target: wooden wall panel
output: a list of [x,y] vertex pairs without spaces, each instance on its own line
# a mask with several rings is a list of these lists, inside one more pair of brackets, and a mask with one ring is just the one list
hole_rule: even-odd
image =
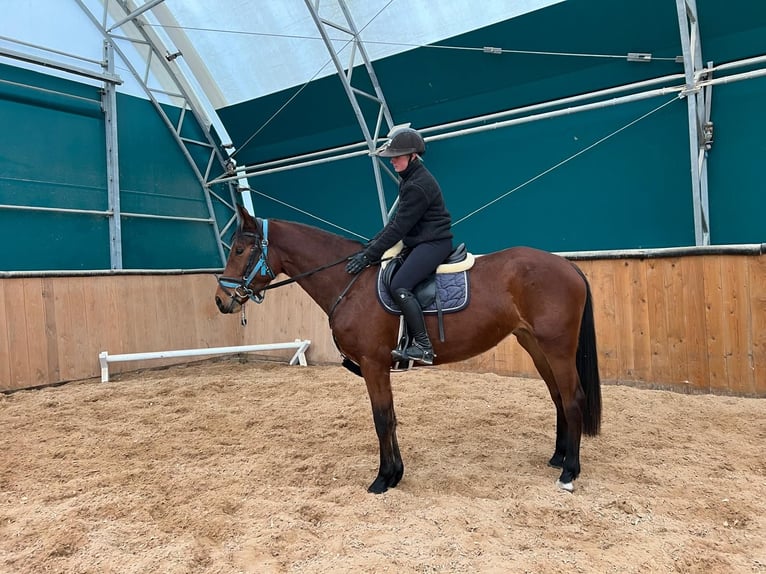
[[502,363],[498,364],[488,362],[482,369],[485,372],[511,372],[515,375],[523,376],[528,374],[537,372],[534,363],[529,355],[517,341],[514,335],[510,335],[502,342],[503,348],[509,349],[509,359],[506,368],[511,371],[505,371]]
[[[250,344],[244,341],[247,333],[240,325],[240,315],[222,315],[218,310],[214,301],[214,295],[216,288],[216,281],[213,276],[205,275],[188,276],[184,288],[188,289],[191,294],[192,307],[186,310],[195,313],[196,338],[203,343],[197,346],[210,347],[220,346],[215,342],[221,339],[240,342],[231,344]],[[253,307],[252,303],[247,306]]]
[[[248,303],[247,327],[240,326],[240,315],[221,315],[214,304],[215,278],[211,275],[113,275],[96,277],[0,278],[0,391],[99,376],[98,352],[106,350],[111,354],[292,341],[297,338],[313,341],[307,353],[310,362],[338,364],[341,358],[333,342],[325,313],[295,284],[268,292],[264,304]],[[578,261],[592,287],[602,380],[684,390],[766,396],[766,256],[702,255],[677,258]],[[444,368],[522,376],[538,377],[530,358],[511,335],[492,350],[470,360]],[[114,373],[190,360],[184,359],[113,363],[109,370]],[[267,353],[268,356],[290,358],[292,351]]]
[[9,351],[7,359],[9,367],[9,383],[12,388],[26,385],[33,386],[35,379],[32,375],[32,367],[30,360],[28,346],[28,338],[36,335],[27,330],[24,295],[24,279],[14,279],[6,284],[4,292],[5,298],[5,317]]
[[666,299],[667,292],[665,282],[664,266],[662,260],[647,260],[646,276],[647,280],[647,308],[649,316],[650,330],[649,335],[651,352],[652,378],[656,383],[667,384],[672,382],[671,373],[671,357],[669,351],[668,323]]
[[[158,276],[130,276],[17,278],[0,280],[0,391],[99,376],[98,352],[105,351],[114,354],[243,344],[243,331],[229,327],[212,302],[216,279],[204,275]],[[109,370],[114,373],[180,362],[169,360],[112,363]],[[196,308],[199,300],[208,303],[205,308]]]
[[748,267],[750,291],[749,312],[750,328],[752,335],[752,364],[754,393],[763,393],[766,379],[766,257],[748,258]]
[[80,337],[94,336],[94,333],[89,333],[85,321],[84,306],[85,302],[82,288],[76,279],[68,278],[68,279],[57,282],[54,289],[54,295],[57,347],[61,380],[65,381],[80,378],[80,373],[86,368],[87,360],[80,347]]
[[613,300],[610,311],[613,320],[607,323],[610,327],[610,332],[606,340],[611,340],[614,347],[613,366],[611,370],[615,375],[629,372],[632,368],[635,343],[633,320],[633,300],[630,291],[630,282],[627,262],[620,265],[611,265],[605,268],[604,274],[611,278],[608,298]]
[[5,293],[10,283],[9,279],[5,281],[0,281],[0,384],[0,388],[11,388],[10,345],[10,332],[9,334],[10,322],[6,310],[6,298]]
[[[24,296],[23,305],[27,334],[43,334],[46,330],[45,304],[43,298],[42,280],[38,278],[28,278],[22,280]],[[27,377],[36,386],[46,384],[48,380],[48,355],[49,351],[47,337],[43,336],[27,336],[27,355],[29,359],[29,370]]]
[[620,347],[623,343],[618,332],[619,326],[618,315],[622,315],[622,307],[625,303],[625,299],[617,290],[614,271],[615,265],[613,261],[583,261],[577,263],[589,281],[594,305],[594,313],[596,321],[596,333],[599,352],[599,366],[602,377],[609,379],[616,379],[620,372]]
[[41,279],[41,290],[43,302],[45,318],[44,340],[46,341],[47,353],[47,364],[46,383],[49,381],[58,381],[62,380],[59,361],[56,319],[55,290],[56,278],[45,277]]
[[[237,345],[243,344],[243,333],[225,320],[232,317],[220,315],[214,303],[215,278],[205,275],[185,275],[175,276],[153,275],[111,277],[118,280],[110,297],[116,302],[116,316],[122,338],[107,346],[102,344],[98,350],[116,354],[163,351]],[[153,359],[148,360],[114,363],[110,364],[110,372],[117,373],[138,369],[149,368],[189,361],[191,359]],[[105,337],[114,339],[114,334],[105,333]]]
[[[109,313],[109,281],[101,281],[103,289],[94,290],[88,289],[82,278],[73,278],[73,282],[78,283],[80,289],[87,290],[87,294],[84,298],[82,313],[84,322],[87,327],[89,335],[83,353],[86,358],[82,359],[87,363],[98,363],[97,356],[101,346],[107,343],[112,333],[119,333],[119,325],[114,325],[110,328],[106,328],[111,320]],[[102,279],[111,279],[109,276]]]
[[749,279],[747,259],[740,257],[730,257],[722,260],[722,271],[721,275],[723,307],[724,316],[722,321],[726,326],[724,334],[724,346],[728,377],[728,384],[725,390],[734,394],[749,394],[755,391],[753,376],[752,361],[752,339],[750,315]]
[[[227,320],[237,329],[242,330],[245,344],[261,344],[275,342],[289,342],[297,339],[312,340],[306,356],[311,361],[339,363],[342,358],[333,341],[327,315],[297,284],[291,284],[284,287],[266,292],[266,297],[263,303],[259,305],[251,302],[247,306],[246,316],[248,322],[246,327],[240,327],[240,315],[227,316]],[[291,357],[295,351],[276,351],[271,354],[277,357]],[[210,300],[212,303],[214,290],[210,290]]]
[[687,373],[688,362],[685,341],[687,329],[685,306],[685,288],[680,259],[674,258],[663,261],[663,287],[665,291],[665,298],[664,302],[667,330],[667,353],[669,361],[668,381],[675,384],[682,383],[688,380]]
[[[705,287],[703,279],[703,257],[687,257],[680,260],[684,293],[684,306],[682,310],[686,326],[686,333],[683,342],[686,348],[686,376],[684,380],[689,388],[707,392],[710,388],[710,380],[707,341],[708,337],[708,326],[705,320]],[[652,380],[648,378],[638,380]]]
[[721,392],[728,390],[729,380],[729,375],[727,371],[727,366],[725,346],[725,339],[727,326],[724,321],[723,300],[723,290],[721,274],[721,258],[713,257],[704,257],[702,265],[702,279],[705,295],[705,320],[707,327],[707,342],[708,364],[710,376],[709,381],[709,390]]
[[176,339],[171,337],[163,307],[166,302],[165,293],[161,286],[167,282],[166,278],[159,276],[141,276],[136,278],[138,282],[137,290],[140,296],[137,302],[141,306],[128,315],[128,321],[135,323],[136,333],[142,333],[142,338],[135,341],[136,352],[169,349]]
[[631,360],[626,364],[625,369],[621,371],[628,380],[635,381],[652,381],[650,326],[648,308],[647,304],[648,298],[645,261],[629,260],[625,262],[630,270],[630,282],[621,293],[631,301],[631,314],[629,318],[625,317],[625,322],[630,325],[630,330],[625,336],[631,355]]
[[179,349],[195,348],[199,346],[199,328],[197,318],[198,314],[196,310],[194,297],[192,288],[175,289],[176,285],[172,282],[163,282],[166,286],[166,294],[167,300],[166,304],[168,327],[171,331],[177,332],[179,337],[177,343]]
[[127,318],[129,314],[125,311],[126,303],[122,290],[125,284],[124,277],[115,276],[106,278],[106,287],[103,291],[103,301],[102,308],[106,315],[104,325],[110,325],[112,328],[104,328],[98,346],[98,352],[106,351],[117,354],[122,349],[129,348],[130,342],[127,331]]
[[[601,377],[607,381],[627,382],[694,392],[711,392],[766,396],[766,256],[701,255],[696,256],[652,259],[594,260],[577,262],[589,279],[593,295]],[[505,369],[501,361],[493,360],[492,352],[454,367],[463,370],[491,370],[498,373],[536,375],[530,361],[528,371]],[[494,353],[510,355],[520,349],[514,341],[504,341]],[[514,360],[516,366],[527,361]]]
[[615,378],[620,374],[628,380],[650,380],[652,375],[651,366],[651,349],[649,333],[649,315],[647,305],[647,287],[645,265],[641,261],[627,260],[617,265],[610,266],[615,275],[615,293],[599,293],[600,297],[608,298],[613,297],[615,301],[614,331],[615,343],[618,355],[617,360],[617,367],[614,373]]

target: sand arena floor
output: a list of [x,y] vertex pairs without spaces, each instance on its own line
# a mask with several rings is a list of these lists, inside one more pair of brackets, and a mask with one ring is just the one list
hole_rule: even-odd
[[553,487],[559,472],[546,466],[554,444],[554,408],[541,381],[429,369],[394,376],[394,388],[405,474],[400,486],[378,497],[365,491],[377,472],[378,449],[364,381],[336,366],[289,367],[278,363],[227,360],[121,375],[105,385],[93,380],[0,396],[0,573],[166,574],[295,573],[431,573],[450,572],[737,573],[766,572],[766,400],[685,395],[617,386],[603,386],[604,418],[601,436],[582,441],[583,472],[572,495]]

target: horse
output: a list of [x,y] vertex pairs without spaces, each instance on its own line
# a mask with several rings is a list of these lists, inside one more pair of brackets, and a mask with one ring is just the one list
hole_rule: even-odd
[[[443,316],[446,341],[433,338],[436,365],[464,360],[491,349],[512,333],[532,359],[549,392],[556,409],[556,428],[554,452],[547,464],[562,471],[555,485],[571,493],[581,469],[580,446],[582,434],[597,436],[601,423],[601,394],[591,291],[585,275],[574,263],[558,255],[528,247],[513,247],[477,257],[470,271],[470,299],[466,309]],[[222,313],[237,313],[248,300],[262,301],[266,290],[295,281],[327,314],[331,331],[345,364],[363,376],[371,404],[374,425],[379,443],[380,459],[378,473],[367,491],[378,494],[398,485],[403,476],[404,466],[397,438],[397,423],[391,384],[392,350],[398,339],[399,318],[384,309],[376,297],[377,266],[368,267],[355,277],[344,270],[348,257],[364,248],[359,242],[304,224],[281,220],[255,218],[238,204],[239,223],[223,273],[219,278],[214,300]],[[436,327],[436,317],[426,316],[426,325],[431,334]],[[281,272],[289,279],[272,283]]]

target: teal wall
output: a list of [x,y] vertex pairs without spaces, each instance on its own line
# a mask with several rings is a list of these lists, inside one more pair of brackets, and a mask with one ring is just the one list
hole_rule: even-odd
[[763,106],[766,101],[766,78],[759,78],[715,88],[712,99],[714,128],[714,145],[708,157],[709,198],[711,214],[711,235],[717,243],[766,243],[766,199],[763,160],[766,156],[766,113]]
[[[714,145],[708,156],[709,199],[711,214],[711,235],[715,244],[766,243],[766,196],[764,192],[762,158],[766,157],[766,107],[766,78],[762,77],[729,84],[723,84],[713,88],[711,119],[714,123]],[[704,61],[718,64],[747,57],[766,55],[766,2],[741,0],[729,3],[706,0],[699,4],[701,33],[704,39],[703,50]],[[734,73],[747,72],[753,68],[739,68]]]
[[[560,251],[689,246],[695,243],[686,101],[670,95],[431,143],[425,159],[444,189],[449,209],[456,221],[476,210],[482,210],[455,226],[456,237],[478,253],[523,244]],[[395,121],[425,127],[684,71],[675,59],[681,52],[675,2],[664,0],[627,3],[608,0],[572,0],[439,43],[444,46],[495,46],[510,49],[625,56],[629,52],[651,52],[652,62],[632,62],[615,58],[567,57],[510,53],[499,55],[424,47],[374,62],[374,67]],[[715,142],[709,156],[711,239],[714,244],[761,243],[766,239],[766,222],[759,216],[766,208],[757,158],[764,152],[766,79],[755,79],[713,88]],[[333,76],[218,111],[238,148],[259,129],[258,136],[238,151],[238,163],[253,163],[361,141],[361,133],[339,79]],[[369,238],[380,228],[381,220],[369,158],[355,159],[250,179],[258,191]],[[697,0],[702,28],[703,60],[718,63],[766,54],[766,2]],[[333,229],[261,195],[254,196],[259,215],[294,219]],[[663,108],[487,208],[480,208],[667,102]],[[354,86],[370,89],[361,68],[354,71]],[[369,118],[375,119],[376,108],[362,100]],[[294,96],[288,106],[267,124],[272,115]],[[390,203],[396,195],[393,184],[386,191]]]
[[[98,88],[10,66],[0,65],[0,181],[0,204],[105,211],[108,207],[104,120]],[[118,94],[118,116],[121,198],[123,212],[202,218],[209,218],[202,190],[186,160],[150,102]],[[33,270],[97,270],[110,268],[109,225],[105,215],[23,211],[0,208],[0,243],[5,246],[0,252],[0,271]],[[221,266],[213,227],[207,223],[171,221],[125,217],[122,222],[124,269],[216,268]],[[199,140],[201,135],[187,118],[188,133],[182,135]],[[200,151],[199,164],[206,165],[208,153]],[[178,117],[178,109],[167,108],[169,115]],[[61,94],[71,94],[85,99],[75,99]]]
[[[53,78],[7,66],[0,67],[0,120],[0,204],[27,205],[41,207],[98,210],[107,209],[104,129],[98,89]],[[67,269],[109,268],[108,224],[106,218],[98,216],[0,209],[0,241],[4,247],[0,252],[0,270]],[[54,90],[79,96],[89,101],[77,100],[50,92]],[[32,84],[47,91],[21,87],[17,84]]]
[[[523,124],[508,132],[496,131],[432,142],[424,159],[427,166],[439,178],[454,222],[500,197],[506,196],[453,227],[457,241],[467,242],[472,250],[484,253],[519,244],[531,244],[547,250],[571,250],[644,248],[694,244],[694,228],[689,181],[685,102],[677,101],[643,121],[610,138],[607,145],[597,147],[512,193],[507,193],[610,133],[658,106],[656,101],[645,101],[537,123]],[[381,225],[381,217],[369,158],[361,157],[252,179],[255,189],[351,231],[370,238]],[[257,194],[254,199],[259,215],[295,220],[304,220],[318,226],[334,229]],[[386,179],[388,205],[396,198],[396,186]],[[636,142],[653,142],[644,147]]]
[[[152,105],[148,101],[121,95],[118,100],[121,206],[123,212],[208,219],[209,215],[203,191],[170,131]],[[127,216],[122,219],[123,261],[125,268],[216,268],[221,266],[213,227],[207,223],[137,218]],[[188,114],[183,125],[189,131],[181,133],[183,137],[199,141],[205,139]],[[209,156],[209,150],[199,149],[195,158],[197,166],[206,166]],[[178,120],[179,109],[165,107],[165,111],[174,123]]]
[[[554,251],[596,250],[685,246],[695,244],[686,101],[666,96],[429,143],[425,161],[442,185],[455,222],[455,237],[477,254],[523,243]],[[617,58],[566,57],[523,53],[486,54],[479,50],[418,48],[375,62],[375,69],[395,120],[424,127],[684,71],[674,58],[681,54],[675,3],[667,0],[626,3],[609,0],[569,0],[552,7],[440,42],[442,46],[484,47],[590,54],[652,53],[653,62],[637,63]],[[105,138],[99,88],[0,64],[0,204],[103,211],[107,208]],[[712,103],[715,138],[709,157],[709,195],[713,244],[762,243],[766,237],[766,202],[760,165],[766,149],[766,77],[714,87]],[[270,119],[301,87],[218,110],[236,147],[240,166],[361,141],[360,130],[337,75],[309,83],[279,114]],[[208,216],[203,191],[166,125],[148,100],[118,95],[118,116],[122,211],[203,219]],[[382,224],[370,157],[357,158],[251,178],[257,215],[303,221],[346,235],[372,237]],[[0,271],[109,269],[109,231],[106,216],[0,209]],[[126,217],[122,219],[124,268],[133,269],[215,268],[220,266],[214,227],[206,223]],[[697,0],[702,30],[703,60],[718,63],[766,54],[766,2]],[[199,127],[187,116],[184,137],[203,139]],[[196,163],[205,169],[207,149],[191,150]],[[396,196],[396,184],[385,178],[388,205]],[[364,70],[354,72],[354,84],[365,89]],[[224,221],[232,214],[216,203],[218,221]],[[377,109],[362,98],[367,117],[374,118]],[[168,107],[167,114],[177,120],[180,110]],[[220,186],[213,191],[226,198],[229,192]]]

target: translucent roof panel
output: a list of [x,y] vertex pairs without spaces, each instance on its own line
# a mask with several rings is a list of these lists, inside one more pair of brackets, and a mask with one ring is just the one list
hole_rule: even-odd
[[[167,0],[152,10],[158,25],[181,50],[196,50],[199,56],[197,68],[193,59],[186,58],[216,109],[249,100],[318,78],[337,73],[305,0],[230,0],[226,2]],[[508,19],[556,3],[561,0],[484,0],[479,11],[475,0],[453,0],[441,2],[430,0],[345,0],[369,57],[374,60]],[[332,22],[344,24],[348,21],[335,0],[312,1],[320,16]],[[351,62],[352,36],[340,30],[333,30],[331,38],[344,66]],[[208,86],[206,82],[213,82],[215,87]]]
[[[146,44],[142,44],[142,35],[134,23],[126,20],[126,9],[137,14],[143,29],[158,37],[167,56],[178,55],[173,64],[198,96],[198,104],[222,133],[215,111],[338,73],[313,17],[309,4],[324,20],[345,25],[348,21],[338,0],[77,0],[62,2],[58,0],[12,1],[18,9],[8,10],[0,20],[0,62],[6,62],[98,85],[100,81],[7,56],[20,51],[38,60],[50,60],[102,73],[104,37],[98,26],[103,22],[129,63],[118,55],[115,70],[121,81],[117,91],[144,98],[148,95],[133,70],[142,75],[147,86],[158,89],[153,94],[160,102],[181,105],[168,95],[176,90]],[[563,0],[484,0],[479,11],[474,0],[345,0],[344,4],[371,60],[376,60],[501,22],[560,2]],[[344,66],[362,63],[349,33],[333,28],[329,34],[334,50]]]

